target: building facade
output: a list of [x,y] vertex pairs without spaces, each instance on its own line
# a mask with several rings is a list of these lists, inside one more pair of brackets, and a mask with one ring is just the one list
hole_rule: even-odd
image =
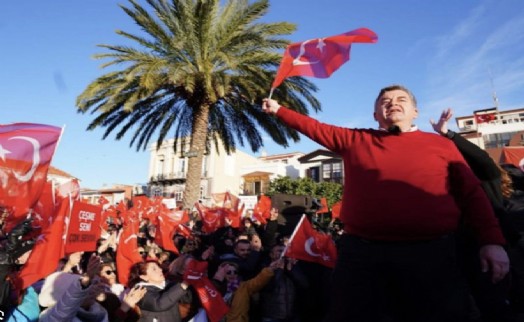
[[[149,181],[148,188],[150,196],[161,196],[179,201],[183,200],[183,194],[185,187],[188,166],[188,162],[191,155],[187,152],[189,148],[188,140],[179,140],[176,150],[173,148],[174,138],[163,142],[159,149],[154,143],[150,149]],[[213,199],[212,194],[228,191],[239,196],[243,191],[241,172],[241,168],[246,165],[259,163],[257,158],[248,154],[238,150],[228,155],[220,143],[218,151],[214,147],[209,149],[207,154],[204,155],[202,166],[202,172],[199,199],[205,204],[211,204]]]

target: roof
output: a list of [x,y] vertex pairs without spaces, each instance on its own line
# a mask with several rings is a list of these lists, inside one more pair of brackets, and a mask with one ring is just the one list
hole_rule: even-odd
[[77,178],[66,172],[57,168],[50,166],[48,170],[48,175],[53,175],[62,177],[67,178],[72,178],[77,179]]
[[328,159],[341,159],[341,156],[329,150],[325,149],[318,149],[314,151],[303,156],[299,158],[297,160],[302,163],[315,162],[319,160],[312,160],[319,156],[323,156],[327,158]]

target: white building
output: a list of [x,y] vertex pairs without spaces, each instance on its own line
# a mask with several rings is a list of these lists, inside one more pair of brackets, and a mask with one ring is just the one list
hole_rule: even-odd
[[[174,138],[163,142],[158,150],[155,143],[150,148],[149,183],[149,194],[152,196],[161,196],[169,198],[173,198],[178,201],[182,201],[184,192],[188,165],[188,158],[192,157],[185,152],[190,148],[185,140],[179,140],[177,148],[175,153],[173,148]],[[255,164],[259,162],[257,158],[253,156],[238,150],[228,155],[219,143],[219,152],[213,147],[209,149],[209,153],[203,156],[202,172],[199,198],[206,204],[211,203],[212,198],[212,194],[228,191],[235,195],[240,195],[243,191],[241,173],[241,169],[245,166],[251,164]]]
[[461,135],[480,147],[484,149],[492,149],[510,145],[510,140],[519,132],[524,131],[524,108],[511,110],[501,111],[496,108],[490,108],[474,111],[473,115],[464,116],[456,118],[457,126]]
[[246,164],[242,166],[240,171],[243,181],[242,195],[258,195],[267,192],[269,186],[269,182],[279,176],[287,176],[293,179],[298,178],[305,173],[299,160],[304,154],[300,152],[291,152],[291,153],[271,155],[270,156],[264,155],[258,158],[258,162],[256,163]]

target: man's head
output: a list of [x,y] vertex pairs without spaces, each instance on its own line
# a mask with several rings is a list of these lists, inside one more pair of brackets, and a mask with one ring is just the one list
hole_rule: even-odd
[[381,89],[375,102],[374,119],[379,123],[379,127],[386,129],[396,125],[403,131],[408,131],[413,124],[413,120],[418,116],[418,112],[416,99],[410,90],[400,85],[393,85]]
[[248,240],[240,239],[235,243],[234,252],[238,257],[246,259],[249,255],[251,251],[251,245],[249,241]]
[[281,244],[275,244],[271,249],[269,256],[270,256],[271,261],[274,261],[280,258],[285,248],[285,245]]

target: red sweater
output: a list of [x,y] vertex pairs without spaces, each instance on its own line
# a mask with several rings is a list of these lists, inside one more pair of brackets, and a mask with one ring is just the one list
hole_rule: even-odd
[[311,139],[343,157],[345,179],[344,183],[343,202],[340,216],[346,232],[373,240],[420,240],[431,239],[454,232],[462,214],[475,231],[481,244],[504,244],[505,242],[489,201],[476,178],[452,142],[436,134],[417,131],[401,133],[397,135],[383,131],[370,129],[351,129],[325,124],[281,106],[276,115],[286,124],[307,136]]

